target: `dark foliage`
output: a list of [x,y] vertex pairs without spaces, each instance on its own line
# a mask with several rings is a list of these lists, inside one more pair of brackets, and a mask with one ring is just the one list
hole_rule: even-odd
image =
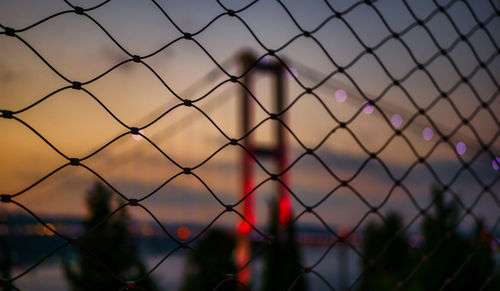
[[[0,240],[0,280],[7,280],[11,278],[11,271],[13,263],[11,253],[11,251],[7,244],[2,240]],[[1,290],[5,291],[9,291],[14,290],[9,286],[4,286]]]
[[[387,219],[384,224],[378,225],[374,223],[370,223],[365,230],[365,238],[363,242],[363,247],[365,256],[362,263],[363,267],[366,272],[360,285],[360,290],[392,290],[401,279],[405,277],[416,263],[415,255],[410,248],[407,242],[407,237],[404,235],[394,236],[402,227],[402,219],[398,214],[394,213],[387,214]],[[388,249],[382,254],[385,246],[390,239],[392,241]],[[417,290],[414,285],[409,288],[409,290]]]
[[[392,290],[400,281],[404,290],[438,290],[443,287],[443,290],[457,291],[468,290],[500,290],[500,280],[498,276],[488,279],[495,272],[495,263],[490,245],[491,238],[485,230],[482,221],[476,222],[473,233],[468,235],[458,234],[457,227],[460,217],[460,208],[454,200],[449,201],[445,200],[443,191],[435,187],[432,192],[432,196],[434,203],[434,211],[426,215],[422,224],[421,230],[424,240],[423,247],[415,249],[410,247],[406,235],[398,233],[402,228],[400,215],[394,214],[388,215],[386,223],[381,225],[371,224],[367,227],[363,246],[366,257],[363,261],[363,267],[366,273],[360,285],[360,290]],[[423,263],[411,277],[410,274],[419,263]],[[388,249],[380,256],[381,252],[389,241]],[[405,281],[408,276],[409,280]]]
[[[233,280],[228,280],[222,283],[226,278],[225,274],[234,274],[236,269],[233,257],[233,251],[235,247],[235,240],[222,230],[216,229],[212,229],[203,240],[202,239],[196,247],[196,252],[191,253],[188,259],[182,289],[184,291],[192,291],[213,290],[217,286],[217,290],[224,291],[237,290],[237,283]],[[215,270],[213,266],[215,266],[219,271]]]
[[[118,290],[124,287],[125,283],[119,280],[137,281],[137,285],[144,289],[137,288],[128,290],[146,290],[151,291],[158,290],[150,276],[144,278],[147,270],[138,255],[137,248],[127,229],[129,218],[124,208],[81,239],[81,243],[84,247],[78,245],[78,255],[76,265],[72,265],[65,261],[63,265],[66,278],[70,285],[72,290],[76,291],[93,290]],[[88,194],[87,201],[89,216],[84,222],[85,231],[89,231],[105,219],[111,212],[112,193],[100,183],[96,183]],[[89,253],[86,249],[90,250],[95,256]]]
[[264,256],[263,284],[261,290],[265,291],[284,290],[289,290],[291,285],[295,284],[291,290],[306,290],[306,281],[304,277],[303,271],[298,264],[302,263],[299,249],[295,240],[294,223],[286,227],[279,225],[278,215],[279,209],[277,200],[271,201],[270,231],[270,235],[274,237],[273,243],[266,247]]
[[[420,251],[422,256],[430,253],[439,245],[438,249],[430,256],[428,261],[418,272],[416,278],[428,290],[441,288],[449,278],[450,280],[443,290],[479,290],[493,272],[495,267],[495,262],[493,258],[488,236],[482,221],[476,223],[474,232],[468,236],[461,235],[455,230],[460,214],[460,209],[455,201],[446,202],[443,192],[434,187],[432,195],[435,202],[435,212],[424,219],[422,230],[425,240],[424,246]],[[500,290],[499,280],[489,283],[487,290]],[[455,276],[455,272],[465,263],[463,269]]]

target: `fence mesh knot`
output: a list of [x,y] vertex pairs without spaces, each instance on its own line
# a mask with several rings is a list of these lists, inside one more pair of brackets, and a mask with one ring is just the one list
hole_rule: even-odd
[[80,164],[80,160],[77,158],[70,158],[70,165],[75,166],[79,166]]
[[130,129],[130,133],[134,135],[136,135],[140,134],[140,132],[138,128],[136,127],[131,127]]
[[5,29],[5,33],[7,36],[11,36],[11,37],[15,36],[16,31],[15,30],[15,29],[8,27],[3,28]]
[[11,202],[11,195],[7,194],[1,194],[0,197],[0,201],[3,203],[7,203]]
[[10,119],[11,118],[13,117],[13,112],[8,110],[1,110],[2,115],[1,117]]
[[72,88],[76,90],[81,90],[82,88],[82,83],[77,81],[73,81],[72,84]]
[[79,15],[83,15],[84,13],[84,8],[83,8],[79,6],[75,6],[74,9],[75,13]]

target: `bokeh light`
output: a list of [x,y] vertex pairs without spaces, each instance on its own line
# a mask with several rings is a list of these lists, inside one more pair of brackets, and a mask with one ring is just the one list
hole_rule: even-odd
[[47,223],[45,227],[43,224],[38,224],[37,227],[36,233],[40,235],[54,236],[54,231],[53,233],[52,229],[55,230],[55,228],[53,224],[49,223]]
[[[288,78],[292,78],[292,80],[294,75],[296,79],[297,77],[298,79],[299,74],[298,76],[298,71],[297,69],[292,67],[293,68],[289,68],[290,70],[291,71],[286,70],[286,74]],[[292,75],[293,73],[293,77]]]
[[496,171],[500,169],[500,159],[499,157],[495,157],[495,158],[492,162],[492,166],[495,171]]
[[433,131],[432,129],[427,127],[428,128],[424,128],[422,133],[424,140],[428,141],[432,139],[433,135]]
[[457,143],[456,147],[456,151],[459,155],[463,155],[466,151],[466,146],[464,142],[461,141]]
[[403,121],[402,116],[398,114],[394,114],[391,119],[391,122],[393,126],[397,128],[400,127]]
[[139,130],[139,132],[140,134],[136,134],[132,134],[133,139],[137,141],[141,140],[143,137],[140,135],[141,134],[144,134],[143,130]]
[[188,227],[184,226],[182,226],[177,229],[177,235],[180,239],[185,240],[189,238],[191,234],[191,233]]
[[146,223],[144,223],[141,227],[141,234],[145,236],[150,236],[154,234],[154,230],[152,226]]
[[264,57],[260,59],[259,63],[265,65],[269,64],[270,62],[270,57],[268,56],[264,56]]
[[336,100],[341,103],[346,101],[347,97],[347,94],[345,90],[339,89],[337,91],[336,89],[335,96]]
[[374,110],[374,105],[367,103],[365,103],[363,107],[363,112],[366,114],[372,114]]

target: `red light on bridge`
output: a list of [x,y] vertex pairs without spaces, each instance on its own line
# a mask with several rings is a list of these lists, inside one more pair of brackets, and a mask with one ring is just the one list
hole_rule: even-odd
[[182,226],[177,229],[177,235],[180,239],[185,240],[189,238],[191,234],[191,233],[188,227],[184,226]]
[[282,226],[283,225],[288,225],[288,224],[291,220],[291,204],[290,197],[287,195],[282,195],[284,196],[280,197],[279,204],[279,220]]
[[253,212],[253,207],[250,203],[246,205],[247,210],[244,216],[246,220],[246,221],[242,219],[241,220],[237,227],[237,231],[241,234],[247,234],[252,230],[252,226],[250,225],[251,223],[254,227],[256,223],[256,221],[255,216]]

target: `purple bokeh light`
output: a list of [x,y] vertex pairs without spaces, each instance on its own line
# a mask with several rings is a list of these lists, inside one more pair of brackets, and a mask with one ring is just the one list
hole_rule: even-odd
[[423,129],[423,133],[422,133],[424,140],[428,141],[432,139],[433,135],[433,131],[432,129],[427,127]]
[[363,107],[363,112],[366,114],[372,114],[374,110],[374,105],[367,103],[365,103]]
[[492,162],[492,166],[495,171],[496,171],[500,169],[500,159],[499,157],[495,157],[495,158]]
[[347,94],[345,90],[339,89],[337,91],[336,89],[335,96],[336,100],[341,103],[345,102],[347,98]]
[[397,128],[400,127],[403,121],[402,116],[398,114],[394,114],[391,119],[391,122],[393,126]]
[[461,141],[457,143],[456,147],[456,151],[459,155],[463,155],[466,151],[466,146],[464,142]]
[[[288,78],[292,78],[293,79],[295,75],[295,78],[298,78],[299,74],[298,76],[298,71],[297,69],[292,67],[293,68],[289,68],[290,71],[286,70],[286,74]],[[293,73],[293,77],[292,75]]]
[[266,56],[268,55],[264,56],[264,57],[260,59],[259,63],[262,64],[266,65],[270,63],[270,56]]

